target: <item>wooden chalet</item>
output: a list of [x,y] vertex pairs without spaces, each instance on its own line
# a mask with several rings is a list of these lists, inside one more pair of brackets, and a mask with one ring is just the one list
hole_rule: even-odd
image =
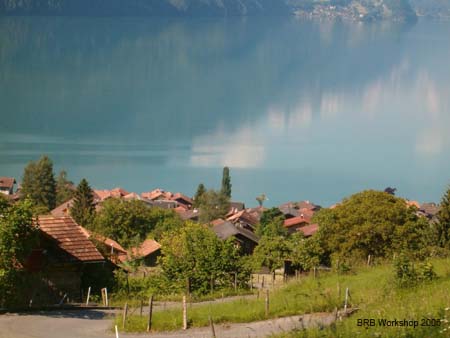
[[40,231],[40,242],[38,247],[34,249],[24,265],[26,270],[40,275],[44,288],[36,288],[34,297],[39,298],[44,301],[58,301],[62,295],[66,295],[70,300],[81,300],[82,281],[88,270],[96,266],[103,266],[105,262],[104,258],[79,225],[70,217],[39,216],[36,223]]

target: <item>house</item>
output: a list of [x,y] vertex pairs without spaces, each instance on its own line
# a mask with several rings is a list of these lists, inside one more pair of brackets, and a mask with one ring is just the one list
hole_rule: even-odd
[[[178,207],[178,202],[170,200],[162,200],[157,199],[159,200],[147,200],[150,206],[165,209],[174,209]],[[183,210],[186,210],[184,207]]]
[[169,200],[171,199],[173,195],[171,192],[167,192],[162,189],[158,188],[149,192],[145,192],[141,193],[141,195],[142,197],[153,201],[160,200]]
[[241,248],[243,253],[249,255],[253,253],[254,249],[258,244],[258,237],[251,231],[242,227],[236,225],[228,221],[221,222],[217,220],[212,222],[213,226],[212,225],[212,229],[221,240],[227,240],[230,238],[234,238],[235,244]]
[[267,209],[261,206],[258,207],[245,209],[247,210],[245,211],[252,216],[255,219],[259,222],[262,216],[262,215]]
[[230,209],[228,213],[227,212],[227,216],[230,216],[241,211],[245,209],[245,204],[242,202],[230,202]]
[[185,209],[181,207],[176,207],[175,210],[182,220],[185,220],[198,221],[201,213],[198,209],[185,210]]
[[157,259],[161,253],[161,245],[153,239],[146,239],[140,246],[136,248],[132,248],[124,255],[119,255],[119,259],[123,262],[127,262],[139,260],[147,267],[154,267],[157,263]]
[[98,203],[103,201],[109,198],[122,198],[130,194],[129,192],[119,187],[118,187],[111,190],[94,190],[94,201]]
[[194,203],[192,199],[180,193],[175,193],[170,199],[170,200],[175,201],[181,206],[186,208],[187,209],[191,209]]
[[432,203],[422,203],[419,208],[419,211],[423,213],[427,218],[432,219],[436,219],[437,216],[440,210],[440,206],[438,204],[434,203],[430,202]]
[[283,226],[287,229],[289,234],[291,234],[298,230],[300,228],[310,224],[311,218],[308,216],[303,214],[299,214],[301,215],[291,218],[285,220]]
[[70,209],[72,208],[74,201],[74,199],[73,198],[69,200],[56,207],[56,208],[50,211],[51,215],[55,217],[65,217],[70,216]]
[[94,270],[100,270],[104,267],[105,259],[90,240],[81,227],[70,217],[39,216],[36,221],[36,225],[38,225],[40,233],[39,245],[34,249],[24,265],[27,270],[41,275],[41,280],[44,286],[38,287],[33,291],[33,297],[43,300],[50,301],[59,301],[65,293],[70,300],[81,300],[82,281]]
[[254,231],[256,225],[259,221],[245,210],[243,210],[239,212],[235,214],[234,214],[226,219],[228,221],[243,228],[247,229],[251,231]]
[[296,231],[302,232],[305,237],[310,237],[317,233],[319,229],[319,225],[317,224],[311,224],[307,225],[299,228],[298,227]]
[[298,202],[291,202],[285,203],[279,206],[280,211],[282,212],[286,219],[287,219],[299,216],[303,213],[304,214],[310,214],[312,217],[312,214],[320,209],[321,207],[312,203],[309,201],[302,201]]
[[16,183],[16,182],[15,178],[11,177],[0,177],[0,193],[4,194],[5,195],[13,195],[14,193],[14,186]]

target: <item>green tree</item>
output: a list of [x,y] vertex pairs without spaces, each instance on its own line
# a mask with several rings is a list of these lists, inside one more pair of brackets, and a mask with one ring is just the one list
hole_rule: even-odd
[[72,182],[67,178],[67,174],[65,170],[61,170],[59,174],[56,181],[56,204],[59,205],[69,200],[73,197],[74,193],[73,188],[73,182]]
[[440,205],[440,209],[438,213],[437,233],[438,241],[438,246],[449,248],[450,240],[450,187],[445,193],[442,198]]
[[256,228],[256,232],[258,236],[267,236],[271,237],[282,236],[286,236],[287,232],[283,225],[284,221],[284,216],[279,209],[274,207],[264,211],[262,215],[259,223]]
[[93,191],[89,185],[86,179],[83,178],[80,182],[74,194],[74,201],[72,206],[70,210],[70,214],[76,222],[82,226],[90,228],[95,214],[94,198]]
[[194,197],[194,206],[197,207],[198,207],[201,199],[203,195],[206,191],[206,189],[203,183],[200,183],[198,186],[197,190]]
[[318,240],[317,236],[313,236],[306,239],[301,232],[298,232],[289,237],[288,245],[290,246],[290,258],[293,265],[305,271],[311,270],[314,267],[326,263],[323,258],[324,252],[320,240]]
[[36,162],[31,162],[25,167],[22,182],[22,195],[30,199],[32,202],[35,208],[41,212],[47,212],[56,207],[56,184],[53,171],[53,163],[47,156],[43,156]]
[[263,207],[264,202],[268,199],[267,198],[265,194],[263,193],[256,197],[256,199],[260,207]]
[[202,195],[198,202],[199,202],[198,206],[200,213],[200,222],[207,223],[215,219],[224,217],[230,209],[230,205],[229,198],[220,192],[213,190],[209,190],[202,194]]
[[228,167],[224,167],[223,170],[222,184],[221,189],[221,193],[229,199],[231,198],[232,190],[232,186],[231,182],[230,171]]
[[221,286],[230,286],[232,281],[231,273],[236,272],[239,268],[239,256],[236,248],[231,241],[222,241],[206,226],[190,222],[187,222],[185,226],[173,232],[169,232],[164,235],[162,241],[162,255],[160,259],[161,268],[165,276],[174,283],[174,288],[180,291],[184,290],[189,279],[189,282],[191,291],[199,293],[205,293],[209,291],[211,287],[211,282],[218,287]]
[[289,258],[291,253],[289,244],[283,236],[279,236],[273,237],[263,236],[260,240],[258,245],[255,249],[253,256],[254,263],[256,268],[267,267],[272,272],[279,268],[283,267],[284,261]]
[[150,208],[144,201],[134,200],[127,201],[115,198],[111,198],[103,202],[101,210],[97,214],[93,226],[94,231],[118,241],[122,246],[127,247],[135,246],[150,236],[158,240],[165,231],[169,231],[178,228],[182,223],[178,216],[171,210],[166,210],[158,208]]
[[432,243],[428,242],[432,228],[426,219],[417,216],[414,209],[407,206],[405,200],[383,192],[370,190],[358,193],[344,200],[340,205],[333,209],[323,209],[314,216],[313,221],[319,223],[319,234],[324,250],[331,255],[341,257],[352,257],[352,259],[366,259],[369,254],[373,257],[392,257],[393,253],[406,250],[418,254],[422,253]]
[[32,203],[30,200],[25,200],[13,205],[9,205],[1,202],[0,211],[1,216],[0,219],[0,305],[7,306],[16,305],[21,293],[20,286],[25,279],[24,272],[21,267],[37,243],[38,239],[38,228],[33,223],[32,218],[33,214]]

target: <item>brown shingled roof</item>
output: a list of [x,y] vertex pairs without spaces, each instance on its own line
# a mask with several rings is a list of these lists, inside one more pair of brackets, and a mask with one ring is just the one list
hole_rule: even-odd
[[44,234],[56,241],[59,247],[70,255],[76,260],[83,262],[103,261],[104,260],[103,256],[99,252],[79,225],[70,217],[39,216],[38,220],[39,228]]

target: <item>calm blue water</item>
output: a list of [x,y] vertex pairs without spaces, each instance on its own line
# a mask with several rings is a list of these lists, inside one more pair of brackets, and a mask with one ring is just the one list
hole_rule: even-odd
[[269,206],[287,201],[308,199],[326,206],[362,189],[396,186],[400,195],[421,201],[438,201],[450,180],[450,22],[420,22],[414,25],[337,23],[302,21],[294,19],[176,19],[0,18],[0,176],[9,175],[20,178],[25,164],[45,153],[53,159],[57,170],[65,168],[74,182],[85,176],[95,188],[123,187],[131,191],[141,192],[159,187],[192,195],[200,181],[210,187],[219,187],[222,166],[231,166],[234,199],[255,205],[255,196],[266,192]]

